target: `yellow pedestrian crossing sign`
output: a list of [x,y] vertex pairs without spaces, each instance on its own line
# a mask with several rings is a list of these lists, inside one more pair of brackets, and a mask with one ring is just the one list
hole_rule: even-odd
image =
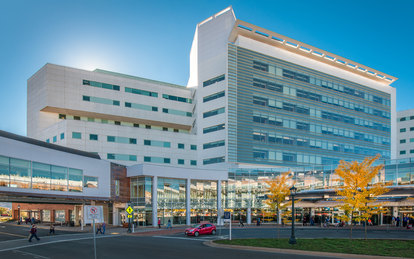
[[133,210],[131,206],[128,206],[128,208],[126,210],[128,214],[130,214],[134,211]]
[[128,218],[132,218],[132,215],[128,215]]

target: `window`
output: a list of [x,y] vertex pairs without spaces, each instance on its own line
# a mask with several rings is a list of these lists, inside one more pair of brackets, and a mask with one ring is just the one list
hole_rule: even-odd
[[144,157],[144,162],[151,162],[151,157]]
[[184,165],[184,159],[178,159],[178,164],[183,165]]
[[59,119],[66,119],[66,115],[64,114],[59,114]]
[[56,143],[57,141],[57,136],[53,136],[53,143]]
[[171,95],[163,94],[162,96],[164,99],[176,101],[181,102],[188,103],[192,103],[192,99],[188,98],[175,96]]
[[115,137],[113,136],[107,136],[107,142],[115,142]]
[[151,129],[151,125],[145,125],[146,130],[147,129]]
[[81,119],[80,116],[74,116],[74,118],[73,116],[74,120],[80,120]]
[[62,133],[60,135],[60,139],[63,140],[64,139],[64,135],[66,134]]
[[203,134],[205,134],[221,130],[225,129],[225,124],[220,124],[218,125],[217,125],[209,127],[203,129]]
[[186,146],[182,143],[178,143],[178,149],[184,149],[185,147]]
[[98,139],[98,135],[96,134],[90,134],[89,136],[89,140],[97,141]]
[[191,145],[190,148],[192,150],[197,150],[197,145]]
[[164,131],[168,131],[168,128],[164,127],[161,129]]
[[107,159],[115,159],[115,155],[110,153],[107,154]]
[[134,127],[135,127],[139,128],[139,124],[134,123],[133,126]]
[[414,153],[414,149],[411,149],[410,152],[412,155]]
[[217,141],[203,144],[203,149],[207,149],[211,148],[220,147],[225,145],[225,141],[223,140],[219,140],[221,141]]
[[406,139],[401,139],[400,142],[400,144],[402,144],[406,143]]
[[197,161],[195,160],[191,160],[190,163],[190,165],[195,166],[197,165]]
[[414,131],[414,127],[410,127],[410,131]]
[[88,96],[84,96],[82,97],[83,101],[88,101],[90,102],[103,104],[110,105],[118,106],[120,105],[120,101],[116,100],[112,100],[112,99],[96,97]]
[[400,128],[400,133],[406,132],[406,128]]
[[87,85],[100,88],[113,90],[118,91],[120,90],[120,86],[116,85],[115,85],[104,83],[93,81],[87,80],[83,80],[83,85]]
[[410,138],[410,143],[414,142],[414,138]]
[[84,176],[83,187],[88,188],[98,188],[98,177],[86,176]]
[[206,159],[203,160],[203,165],[213,164],[216,163],[221,163],[225,161],[225,157],[224,156],[222,157],[218,157]]
[[410,116],[410,120],[414,120],[414,116]]
[[75,139],[81,139],[81,133],[79,132],[72,132],[72,138]]
[[205,97],[203,99],[203,103],[211,101],[225,96],[225,92],[223,91],[219,92]]
[[225,80],[225,76],[224,74],[216,77],[203,82],[203,87],[205,87],[216,83],[221,81]]
[[401,154],[399,155],[403,155],[407,153],[406,152],[405,150],[401,150],[399,153]]
[[163,108],[162,111],[164,113],[166,113],[176,115],[190,117],[192,116],[192,113],[190,112],[183,111],[179,110]]
[[121,125],[121,122],[119,121],[115,121],[114,124],[117,125]]
[[213,110],[203,113],[203,118],[207,118],[213,116],[224,113],[225,112],[225,108],[223,107],[218,109]]
[[120,194],[120,185],[119,180],[115,180],[115,196],[119,196]]
[[130,144],[137,144],[137,140],[134,138],[130,138],[129,141]]
[[46,139],[46,143],[50,143],[50,140],[48,139]]
[[173,132],[178,133],[180,131],[177,129],[173,129]]
[[398,120],[401,121],[406,121],[406,117],[402,117]]
[[136,94],[148,96],[154,97],[158,97],[158,93],[144,90],[131,88],[127,87],[125,87],[125,92]]

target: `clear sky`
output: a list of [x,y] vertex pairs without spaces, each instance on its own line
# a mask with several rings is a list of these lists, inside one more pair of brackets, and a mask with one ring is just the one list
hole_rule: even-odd
[[414,109],[414,52],[411,47],[414,41],[414,1],[410,0],[297,0],[293,1],[281,0],[232,0],[136,0],[132,1],[116,0],[58,0],[0,0],[0,130],[6,130],[17,134],[26,135],[26,80],[45,64],[50,63],[90,70],[97,68],[183,85],[187,83],[189,72],[189,53],[196,24],[227,7],[232,6],[238,19],[248,22],[344,57],[399,78],[393,85],[397,90],[397,110]]

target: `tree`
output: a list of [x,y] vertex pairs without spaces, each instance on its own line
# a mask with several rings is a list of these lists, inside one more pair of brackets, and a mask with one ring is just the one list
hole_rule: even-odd
[[374,214],[378,213],[379,209],[381,205],[375,203],[377,197],[389,191],[384,183],[378,183],[372,184],[372,180],[378,175],[379,171],[383,168],[383,164],[376,166],[371,165],[379,158],[379,155],[373,157],[367,157],[360,163],[356,161],[348,162],[341,160],[339,165],[335,170],[335,174],[340,177],[340,183],[336,188],[336,194],[340,196],[337,200],[341,202],[340,208],[344,210],[345,214],[342,219],[351,222],[350,238],[352,238],[352,223],[354,220],[359,222],[364,220],[365,221]]
[[288,206],[290,202],[286,201],[286,197],[290,195],[290,185],[288,185],[293,176],[292,172],[288,171],[281,174],[275,178],[266,182],[269,186],[267,190],[269,193],[265,202],[270,207],[271,211],[274,211],[277,215],[277,220],[278,224],[281,224],[281,210],[287,206]]

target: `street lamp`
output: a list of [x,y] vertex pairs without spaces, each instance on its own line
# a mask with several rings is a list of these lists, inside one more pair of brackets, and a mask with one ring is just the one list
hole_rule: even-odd
[[294,202],[294,198],[296,194],[297,188],[294,186],[293,185],[290,189],[290,193],[292,198],[292,221],[291,236],[289,240],[289,244],[296,244],[297,242],[295,236],[295,231],[294,227],[295,223],[295,215]]

